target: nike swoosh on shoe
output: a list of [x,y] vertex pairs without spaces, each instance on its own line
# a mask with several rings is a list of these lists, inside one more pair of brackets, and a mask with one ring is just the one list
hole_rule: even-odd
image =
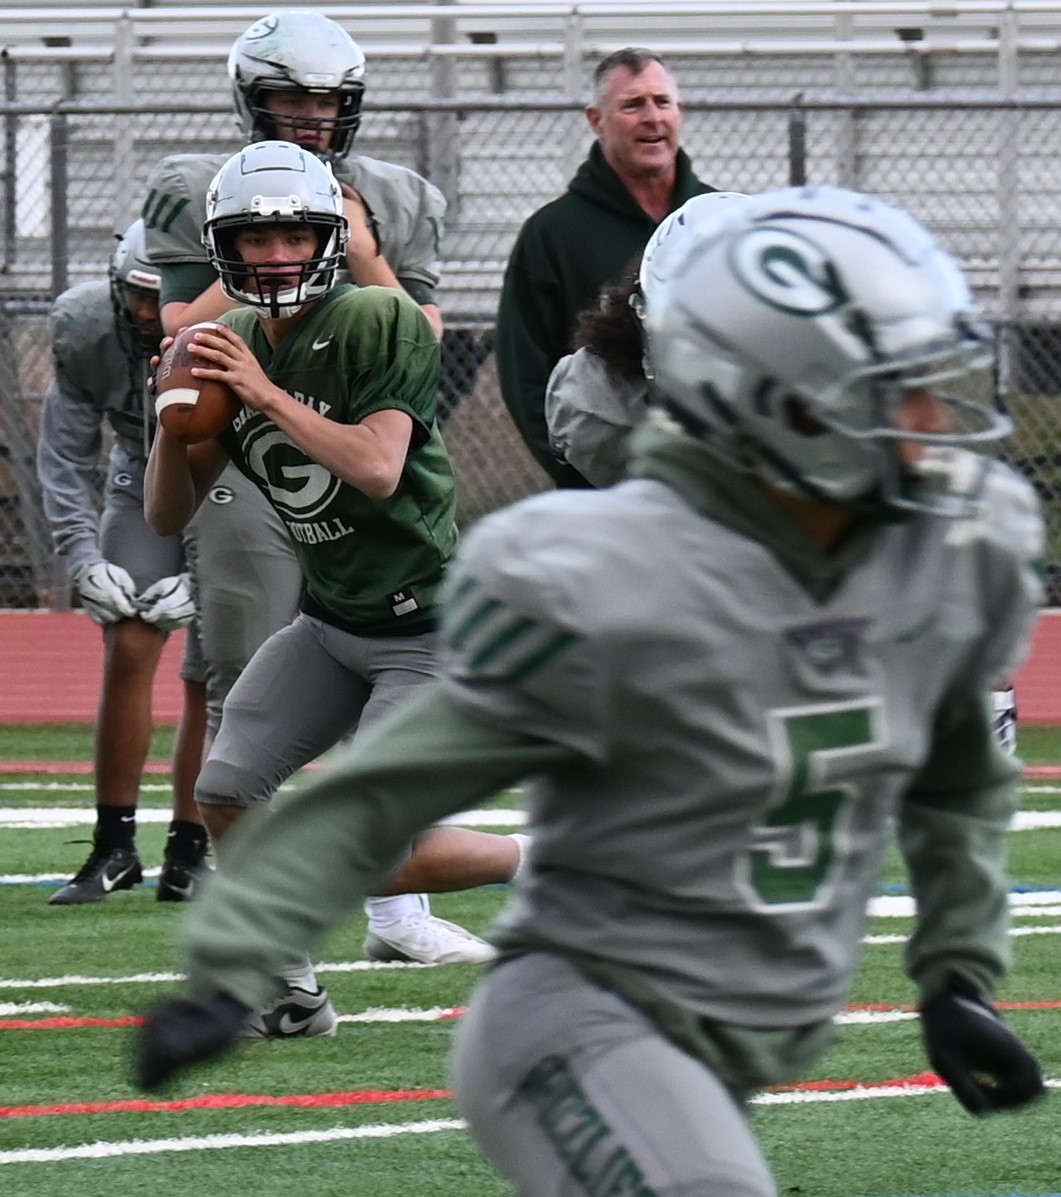
[[134,866],[130,865],[113,876],[109,876],[105,871],[100,878],[101,886],[105,893],[109,893],[127,876],[132,872]]

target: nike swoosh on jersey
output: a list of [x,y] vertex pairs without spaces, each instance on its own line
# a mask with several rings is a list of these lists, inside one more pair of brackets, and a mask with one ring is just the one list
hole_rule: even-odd
[[129,866],[112,876],[104,872],[101,877],[101,885],[105,893],[111,892],[116,885],[123,879],[132,872],[133,866]]
[[312,350],[322,350],[331,344],[332,338],[321,341],[314,341],[312,345]]

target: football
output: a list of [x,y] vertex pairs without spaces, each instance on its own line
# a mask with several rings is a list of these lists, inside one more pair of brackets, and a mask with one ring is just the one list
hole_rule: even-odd
[[227,385],[219,381],[197,378],[191,372],[193,366],[205,364],[204,359],[197,358],[190,347],[196,330],[217,327],[216,322],[202,322],[182,330],[162,355],[155,376],[155,412],[166,432],[185,444],[194,444],[214,437],[230,425],[242,407],[241,401]]

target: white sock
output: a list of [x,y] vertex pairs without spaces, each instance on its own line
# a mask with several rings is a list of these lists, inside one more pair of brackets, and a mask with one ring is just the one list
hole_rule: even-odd
[[280,970],[280,977],[290,985],[312,992],[319,987],[310,961],[306,959],[299,963]]
[[519,854],[517,866],[508,884],[518,883],[525,876],[529,865],[528,852],[532,837],[524,833],[511,833],[508,837],[516,843]]
[[1003,747],[1010,753],[1015,753],[1017,748],[1017,738],[1018,716],[1013,688],[993,691],[994,721],[995,733]]
[[371,897],[364,900],[364,909],[370,926],[383,927],[394,924],[405,917],[430,914],[430,903],[426,894],[403,894],[390,897]]

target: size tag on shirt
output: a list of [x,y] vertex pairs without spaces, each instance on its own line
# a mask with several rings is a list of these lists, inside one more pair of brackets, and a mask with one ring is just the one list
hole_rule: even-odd
[[420,610],[420,605],[415,597],[411,592],[403,590],[389,595],[389,601],[393,612],[396,617],[404,616]]

